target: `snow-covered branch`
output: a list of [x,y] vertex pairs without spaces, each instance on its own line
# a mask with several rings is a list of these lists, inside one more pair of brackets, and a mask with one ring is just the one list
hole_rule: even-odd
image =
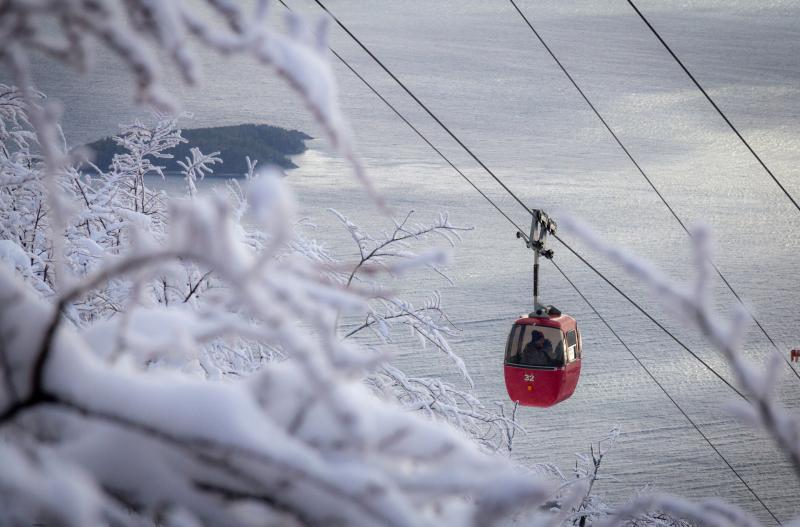
[[[432,251],[422,254],[415,252],[414,245],[435,237],[445,240],[449,246],[454,246],[461,238],[461,233],[472,229],[451,224],[446,214],[441,214],[431,223],[412,222],[412,210],[400,220],[395,220],[392,227],[376,235],[357,225],[343,214],[332,211],[343,225],[358,248],[358,257],[349,269],[341,264],[338,279],[348,288],[361,287],[369,298],[369,309],[363,322],[347,329],[342,338],[348,339],[368,330],[376,337],[375,347],[392,341],[395,327],[408,328],[424,350],[430,343],[451,361],[471,388],[474,384],[463,360],[450,346],[448,339],[459,331],[445,313],[440,293],[434,291],[418,305],[392,294],[374,280],[376,273],[400,273],[414,266],[424,266],[449,280],[439,264],[445,255],[440,251],[432,258]],[[438,378],[411,377],[396,367],[386,364],[368,377],[367,382],[381,396],[398,401],[408,410],[422,413],[431,418],[447,422],[466,432],[489,451],[510,450],[514,431],[519,428],[512,418],[485,406],[468,392]]]
[[[263,515],[314,524],[324,521],[364,525],[419,525],[473,517],[476,525],[525,503],[537,503],[548,491],[518,472],[510,463],[486,456],[463,436],[374,398],[351,373],[353,348],[331,337],[333,314],[352,302],[317,294],[319,283],[307,283],[294,270],[304,264],[258,257],[236,239],[218,202],[199,200],[174,209],[170,224],[168,251],[140,250],[101,268],[62,292],[57,307],[39,301],[5,269],[0,276],[0,336],[19,400],[5,392],[0,400],[0,426],[13,430],[12,439],[0,452],[4,463],[25,463],[24,445],[37,444],[37,452],[60,461],[49,467],[56,482],[75,472],[86,489],[72,517],[65,513],[57,518],[75,526],[111,519],[121,503],[151,518],[181,513],[207,524],[246,524],[263,521]],[[154,373],[107,362],[102,348],[109,343],[88,327],[84,330],[61,324],[49,330],[55,316],[83,293],[134,269],[141,273],[144,262],[166,267],[168,258],[178,256],[195,259],[202,265],[211,265],[228,286],[214,301],[221,306],[244,305],[239,313],[182,313],[188,348],[201,330],[240,316],[261,340],[293,351],[291,358],[237,383],[211,382],[168,371]],[[16,480],[6,475],[0,483],[19,498],[12,513],[53,514],[45,495],[22,492],[35,472],[23,471]],[[291,321],[299,317],[314,322],[316,338]],[[63,432],[39,441],[54,418]],[[497,488],[514,489],[514,501],[497,493]],[[242,504],[260,513],[258,517],[242,516]],[[35,384],[30,374],[40,362],[42,371]],[[42,355],[42,335],[46,335],[48,353]]]
[[[16,75],[15,84],[25,89],[33,84],[28,74],[29,53],[33,51],[42,52],[78,71],[85,71],[91,66],[94,44],[98,44],[129,70],[135,80],[137,100],[162,111],[174,111],[178,104],[165,88],[163,81],[168,68],[177,70],[185,84],[195,84],[202,76],[193,45],[199,44],[218,53],[248,55],[269,67],[295,91],[322,127],[332,144],[350,163],[356,175],[375,201],[383,203],[372,186],[357,155],[349,126],[339,107],[337,85],[328,59],[326,19],[322,19],[313,27],[294,13],[287,18],[287,31],[282,33],[270,27],[268,1],[258,0],[251,9],[232,1],[204,0],[200,2],[131,0],[120,2],[112,0],[16,0],[3,3],[0,21],[0,59],[9,63]],[[45,133],[44,121],[34,118],[34,127],[39,134]]]
[[205,175],[213,173],[212,165],[223,162],[219,157],[220,152],[214,152],[210,154],[204,154],[196,147],[190,148],[191,158],[187,157],[184,161],[178,161],[178,165],[182,168],[182,173],[187,184],[187,191],[190,197],[194,196],[197,192],[196,183],[198,179],[204,179]]
[[759,424],[772,436],[780,450],[786,455],[800,480],[800,420],[788,412],[775,397],[778,375],[785,361],[771,354],[760,373],[740,353],[741,343],[749,315],[743,307],[736,306],[732,319],[725,321],[712,310],[709,295],[711,287],[710,257],[711,247],[709,231],[703,226],[693,227],[691,236],[695,275],[693,283],[675,283],[657,270],[649,263],[603,241],[585,226],[570,219],[562,219],[562,225],[585,241],[590,247],[606,256],[647,285],[668,308],[683,320],[696,326],[709,340],[728,362],[739,384],[748,396],[749,403],[736,404],[737,414],[749,422]]

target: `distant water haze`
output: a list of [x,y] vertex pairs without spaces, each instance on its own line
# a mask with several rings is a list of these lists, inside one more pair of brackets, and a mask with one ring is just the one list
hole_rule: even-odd
[[[462,0],[365,3],[352,0],[334,0],[328,6],[530,206],[579,217],[608,239],[648,258],[675,279],[692,280],[688,238],[535,39],[509,3]],[[683,220],[711,226],[716,242],[715,262],[784,351],[800,346],[799,215],[625,2],[547,0],[518,3]],[[344,68],[335,62],[344,111],[348,115],[369,174],[398,215],[412,209],[421,221],[448,210],[452,223],[476,227],[453,252],[450,270],[455,286],[422,273],[391,285],[418,301],[431,289],[441,290],[449,315],[463,331],[451,342],[472,373],[478,395],[487,404],[505,400],[501,355],[510,323],[531,306],[531,255],[514,235],[514,229]],[[582,380],[573,398],[549,410],[520,408],[518,418],[529,434],[517,436],[513,455],[523,463],[552,462],[569,472],[576,452],[583,452],[616,425],[622,430],[617,446],[604,460],[601,473],[616,478],[598,482],[596,491],[614,504],[643,489],[671,492],[694,498],[721,497],[769,521],[767,514],[551,266],[543,265],[543,298],[579,319],[585,346]],[[705,1],[659,2],[643,0],[637,4],[797,199],[800,191],[800,2]],[[782,521],[800,515],[799,484],[769,439],[734,420],[728,411],[736,396],[557,244],[552,246],[562,267]],[[193,118],[185,127],[215,126],[248,122],[274,124],[323,137],[296,96],[268,71],[250,62],[202,53],[205,81],[200,89],[171,84]],[[116,132],[116,125],[147,114],[132,105],[129,79],[116,63],[101,55],[87,78],[41,62],[35,69],[40,88],[65,104],[64,127],[74,145]],[[327,208],[331,207],[377,229],[389,224],[367,200],[348,167],[321,139],[313,140],[288,179],[305,214],[318,226],[311,234],[345,258],[355,250]],[[519,224],[527,228],[527,214],[478,167],[342,33],[332,26],[332,44]],[[683,320],[665,313],[656,298],[614,266],[587,251],[590,260],[715,368],[731,379],[723,360]],[[399,342],[397,362],[405,369],[421,374],[445,373],[449,381],[460,382],[450,364],[430,349],[406,354]],[[800,412],[800,382],[786,370],[777,393],[786,406]],[[752,327],[747,335],[746,352],[754,361],[763,361],[771,345]],[[713,302],[723,315],[730,312],[736,300],[717,282]],[[302,13],[320,14],[309,1],[288,1]]]

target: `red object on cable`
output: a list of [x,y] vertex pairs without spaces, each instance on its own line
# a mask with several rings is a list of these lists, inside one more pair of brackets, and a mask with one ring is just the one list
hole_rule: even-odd
[[524,317],[517,320],[511,328],[506,348],[504,366],[505,381],[508,394],[511,400],[525,406],[550,407],[570,397],[574,392],[580,376],[582,351],[581,340],[575,319],[567,315],[560,314],[556,316],[541,315]]

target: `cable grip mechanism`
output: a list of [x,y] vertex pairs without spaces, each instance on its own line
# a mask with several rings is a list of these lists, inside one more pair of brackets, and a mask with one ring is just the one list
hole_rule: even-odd
[[548,234],[555,235],[557,230],[557,223],[546,213],[540,209],[531,209],[532,219],[530,233],[527,237],[521,232],[517,230],[516,238],[525,238],[526,247],[534,251],[533,280],[534,313],[530,314],[539,316],[550,313],[551,310],[556,311],[552,306],[544,306],[539,301],[539,257],[541,256],[547,259],[552,259],[554,255],[553,250],[546,248],[546,239]]

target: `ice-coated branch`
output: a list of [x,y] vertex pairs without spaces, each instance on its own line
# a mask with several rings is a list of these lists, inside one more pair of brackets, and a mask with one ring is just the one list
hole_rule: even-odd
[[739,415],[759,424],[771,435],[780,450],[787,456],[799,480],[800,476],[800,420],[788,412],[776,398],[774,393],[782,360],[770,355],[762,372],[755,371],[739,351],[748,316],[744,308],[737,306],[731,319],[726,322],[712,311],[709,295],[712,275],[709,270],[710,262],[710,236],[705,227],[696,227],[692,229],[693,260],[695,268],[694,282],[690,284],[675,283],[657,270],[649,263],[603,241],[587,227],[569,218],[563,218],[560,224],[579,237],[593,249],[604,255],[648,286],[668,308],[681,318],[695,325],[709,340],[728,362],[738,382],[743,388],[749,399],[749,404],[737,406]]
[[[341,270],[336,277],[350,290],[358,283],[369,299],[369,309],[364,320],[344,333],[343,339],[355,338],[368,329],[376,337],[378,346],[392,341],[395,327],[408,328],[424,349],[429,343],[450,359],[471,388],[474,384],[463,360],[450,346],[448,338],[460,330],[448,318],[442,306],[441,295],[435,290],[420,305],[391,294],[373,280],[380,271],[400,274],[407,269],[425,266],[446,277],[437,264],[440,259],[430,260],[430,254],[417,254],[414,249],[415,244],[434,237],[441,237],[451,246],[461,239],[460,234],[471,229],[451,224],[446,214],[441,214],[431,223],[412,222],[413,211],[408,212],[402,219],[394,221],[392,228],[374,234],[359,226],[343,214],[332,210],[347,231],[358,248],[358,258],[349,269],[327,257],[323,260]],[[367,378],[367,382],[377,393],[392,400],[397,400],[407,410],[423,413],[433,419],[447,422],[466,432],[487,450],[496,451],[503,450],[510,451],[513,434],[519,427],[515,420],[486,407],[471,394],[437,378],[412,377],[392,366],[384,365]]]
[[220,152],[214,152],[210,154],[204,154],[196,147],[190,148],[191,156],[186,158],[185,161],[178,161],[178,165],[181,167],[184,178],[187,184],[187,190],[190,197],[193,197],[197,193],[196,184],[197,179],[203,179],[206,174],[212,174],[213,170],[212,165],[223,162],[219,156]]
[[55,270],[54,283],[65,280],[63,263],[64,251],[63,239],[61,235],[66,223],[66,206],[58,186],[58,176],[68,163],[69,158],[64,144],[59,140],[62,136],[56,117],[60,110],[52,103],[39,104],[41,95],[35,91],[30,75],[28,58],[23,47],[13,42],[2,48],[14,76],[20,93],[25,104],[29,122],[35,133],[36,143],[41,152],[43,162],[42,179],[45,201],[49,210],[50,222],[49,220],[52,263]]
[[[414,211],[409,211],[401,221],[394,220],[394,228],[374,236],[340,213],[330,209],[345,227],[358,248],[360,257],[349,272],[343,274],[345,286],[350,288],[355,280],[360,280],[359,274],[370,268],[384,269],[390,272],[401,272],[409,268],[424,265],[447,278],[443,271],[425,255],[419,255],[412,250],[411,244],[436,236],[443,237],[451,247],[460,239],[460,232],[469,231],[472,227],[458,227],[451,224],[446,214],[441,214],[430,224],[417,223],[409,224]],[[410,328],[413,334],[418,336],[421,344],[431,343],[450,358],[472,386],[472,381],[462,360],[452,352],[446,337],[453,334],[455,327],[447,317],[441,306],[441,296],[437,291],[418,309],[411,302],[384,293],[377,286],[374,293],[376,301],[369,311],[364,322],[344,335],[346,339],[367,328],[375,330],[382,342],[391,341],[391,326],[396,323]]]
[[[332,359],[348,356],[350,347],[323,335],[313,339],[289,321],[297,318],[333,320],[323,312],[341,309],[341,302],[310,294],[318,284],[302,284],[284,259],[262,261],[237,242],[213,204],[198,200],[173,211],[170,249],[214,267],[230,288],[219,300],[226,306],[234,297],[245,306],[242,316],[259,321],[267,329],[260,336],[293,351],[292,359],[269,367],[242,384],[217,383],[173,373],[152,374],[107,363],[90,352],[89,333],[65,325],[53,333],[37,399],[9,416],[7,411],[0,426],[13,427],[24,413],[33,423],[56,416],[74,432],[54,441],[51,436],[47,449],[64,462],[65,470],[79,471],[95,501],[84,500],[92,518],[107,518],[106,510],[119,500],[147,515],[158,514],[161,502],[184,510],[203,524],[250,524],[237,515],[238,505],[262,506],[271,515],[288,514],[313,524],[332,521],[357,525],[422,525],[445,522],[450,515],[473,517],[481,525],[517,507],[543,499],[547,490],[519,475],[509,463],[485,456],[463,437],[373,398],[360,383],[347,380],[347,362]],[[41,335],[48,333],[50,309],[2,270],[0,274],[0,330],[16,373],[32,369]],[[140,264],[135,255],[121,256],[119,262],[96,271],[63,293],[62,304]],[[29,511],[44,509],[37,495],[24,496]],[[174,254],[152,252],[139,257],[161,262]],[[330,333],[334,326],[322,323],[316,329]],[[293,289],[280,288],[276,297],[275,286],[294,282]],[[0,405],[5,410],[15,404],[4,397]],[[20,327],[25,330],[11,335],[8,329]],[[514,493],[498,493],[498,488],[514,489]],[[135,458],[136,467],[125,464]],[[104,491],[113,487],[114,497]]]
[[342,223],[348,231],[359,249],[360,258],[347,277],[346,284],[350,285],[365,268],[377,266],[391,271],[402,271],[422,263],[426,265],[449,281],[449,279],[437,265],[442,259],[436,254],[419,255],[409,250],[410,246],[409,242],[422,240],[434,236],[442,237],[451,247],[461,240],[460,233],[472,230],[472,227],[460,227],[450,224],[447,213],[440,213],[437,219],[429,224],[418,223],[408,225],[414,211],[409,211],[402,221],[394,220],[394,228],[390,231],[382,231],[379,236],[372,235],[356,225],[346,217],[335,210],[329,209]]
[[575,479],[569,483],[573,484],[576,480],[584,482],[583,494],[576,507],[571,510],[571,517],[579,519],[585,523],[588,517],[590,523],[603,517],[608,513],[608,508],[602,502],[598,503],[592,492],[595,484],[603,478],[600,474],[600,469],[603,459],[614,446],[620,433],[619,427],[614,427],[606,437],[598,441],[596,451],[594,444],[590,445],[590,455],[578,454],[574,470]]
[[432,297],[425,302],[422,307],[416,308],[408,301],[392,297],[380,297],[375,301],[377,305],[370,310],[364,323],[345,334],[343,338],[348,338],[367,328],[372,329],[383,342],[391,342],[391,326],[400,325],[408,328],[418,337],[423,350],[429,342],[449,358],[456,366],[467,382],[473,387],[473,382],[462,359],[454,353],[446,337],[455,335],[458,330],[452,323],[444,312],[441,306],[441,298],[438,292],[434,291]]
[[[171,67],[177,69],[184,83],[193,84],[201,78],[199,63],[192,46],[198,43],[211,50],[226,54],[248,55],[269,67],[293,89],[320,124],[333,145],[351,165],[355,174],[376,202],[383,203],[372,185],[356,152],[350,129],[339,107],[337,84],[328,60],[326,19],[321,19],[314,28],[295,14],[288,16],[286,33],[277,32],[268,23],[268,2],[260,0],[251,8],[232,2],[217,0],[204,0],[200,2],[131,0],[122,3],[111,0],[16,0],[3,3],[0,21],[0,59],[13,65],[17,84],[25,89],[33,84],[28,74],[28,56],[31,51],[39,51],[79,72],[90,68],[94,44],[98,44],[128,70],[135,80],[137,100],[161,111],[174,111],[178,104],[165,88],[163,80]],[[41,123],[33,122],[38,134],[44,132]]]
[[678,523],[673,519],[680,519],[694,525],[754,527],[760,525],[757,520],[741,509],[717,499],[703,500],[696,504],[679,497],[661,494],[651,494],[633,499],[598,523],[602,527],[608,527],[631,522],[635,524],[653,524],[653,522],[636,521],[646,520],[648,516],[653,516],[657,513],[664,513],[668,514],[673,523]]

